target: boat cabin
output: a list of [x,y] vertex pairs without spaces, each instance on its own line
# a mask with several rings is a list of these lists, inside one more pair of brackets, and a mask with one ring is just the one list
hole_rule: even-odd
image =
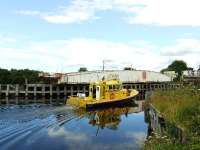
[[115,99],[118,94],[119,96],[119,93],[122,89],[122,83],[118,80],[111,80],[107,81],[100,81],[93,83],[90,84],[89,89],[89,96],[90,98],[98,100],[103,99]]

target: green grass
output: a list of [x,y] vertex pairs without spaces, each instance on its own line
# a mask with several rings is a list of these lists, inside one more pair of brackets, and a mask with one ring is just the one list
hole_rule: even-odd
[[183,89],[179,89],[168,91],[158,91],[154,92],[149,102],[150,103],[158,110],[165,119],[165,121],[176,126],[180,127],[184,130],[187,135],[188,139],[186,145],[181,144],[176,142],[176,140],[172,140],[172,137],[167,140],[165,139],[160,138],[156,138],[154,137],[146,142],[144,149],[177,149],[200,149],[200,93],[197,89],[185,88],[181,88]]
[[155,92],[151,98],[150,102],[157,110],[161,112],[166,121],[176,124],[189,131],[196,132],[200,135],[200,91],[189,89],[191,88],[182,88],[184,89],[179,89],[172,91],[159,91]]

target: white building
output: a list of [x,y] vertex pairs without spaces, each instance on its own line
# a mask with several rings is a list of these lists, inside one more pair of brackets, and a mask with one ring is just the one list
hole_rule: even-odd
[[168,76],[169,78],[170,76],[170,78],[173,82],[173,79],[177,77],[178,75],[179,74],[174,71],[164,71],[163,75],[164,74]]
[[59,81],[59,83],[85,83],[94,82],[98,80],[101,80],[102,78],[107,76],[111,74],[115,74],[119,76],[119,79],[123,82],[167,82],[172,81],[170,76],[165,75],[157,72],[142,70],[108,70],[106,71],[94,71],[80,72],[68,73],[62,76],[62,77]]

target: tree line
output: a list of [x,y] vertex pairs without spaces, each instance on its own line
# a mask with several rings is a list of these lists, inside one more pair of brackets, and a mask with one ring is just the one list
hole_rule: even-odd
[[25,69],[19,69],[21,70],[13,69],[9,70],[7,69],[1,69],[0,67],[0,84],[21,84],[30,83],[28,84],[37,83],[41,83],[43,82],[41,78],[38,77],[38,74],[40,71]]

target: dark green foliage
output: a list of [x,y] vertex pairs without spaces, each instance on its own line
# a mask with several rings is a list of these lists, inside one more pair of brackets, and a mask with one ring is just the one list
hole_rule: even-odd
[[80,67],[78,71],[80,72],[84,72],[88,71],[86,67],[81,67],[81,69]]
[[25,84],[25,80],[27,80],[28,83],[40,83],[41,81],[41,80],[38,76],[39,71],[36,71],[27,69],[19,70],[13,69],[9,70],[5,69],[0,69],[0,84]]
[[[181,60],[177,60],[173,61],[166,69],[161,70],[162,74],[164,71],[176,71],[174,72],[178,73],[178,75],[176,79],[174,80],[179,81],[180,81],[182,74],[183,71],[188,69],[186,62],[185,62]],[[193,68],[188,68],[191,69]]]
[[124,67],[124,70],[137,70],[131,67]]
[[168,68],[168,69],[176,72],[176,74],[177,72],[179,76],[182,75],[182,71],[186,70],[188,68],[186,63],[184,61],[180,60],[176,60],[172,62],[173,63],[169,65]]

